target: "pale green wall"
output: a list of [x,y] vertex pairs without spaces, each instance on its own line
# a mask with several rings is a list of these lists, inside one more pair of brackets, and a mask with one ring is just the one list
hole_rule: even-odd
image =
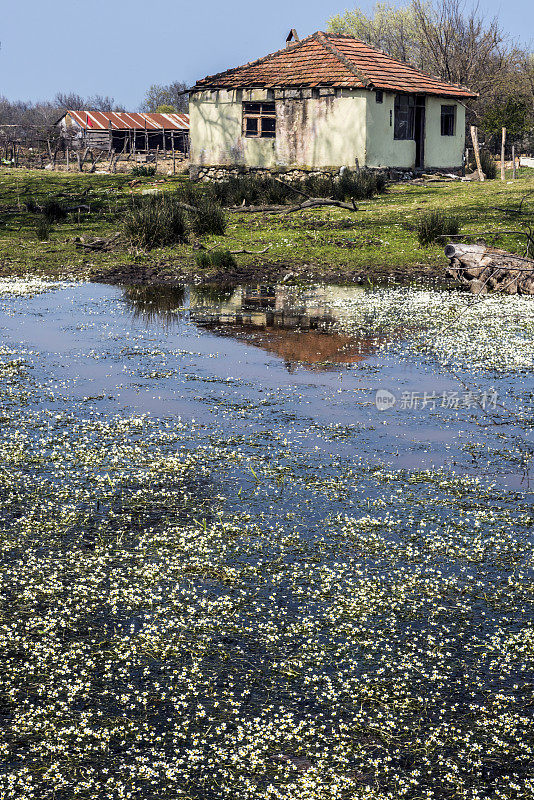
[[190,125],[191,163],[197,165],[242,165],[267,167],[300,165],[315,166],[331,166],[354,165],[357,157],[361,165],[365,158],[365,117],[366,91],[345,91],[341,97],[330,96],[303,100],[276,100],[277,120],[277,135],[275,139],[255,139],[242,136],[242,100],[255,100],[266,99],[266,91],[244,92],[241,97],[235,92],[220,91],[193,95],[190,101]]
[[365,119],[366,91],[346,91],[341,97],[328,96],[315,99],[277,101],[277,129],[276,164],[282,166],[303,165],[313,167],[355,165],[357,158],[361,166],[365,161]]
[[[242,136],[242,100],[269,100],[266,90],[246,90],[242,92],[220,90],[193,94],[190,100],[190,121],[191,163],[195,165],[243,165],[269,168],[299,166],[320,167],[353,166],[358,158],[359,166],[411,168],[415,162],[415,142],[394,140],[394,93],[384,93],[384,103],[376,103],[374,92],[363,90],[343,90],[340,97],[331,95],[313,99],[276,99],[277,135],[275,139],[255,139]],[[454,137],[442,137],[440,127],[441,104],[455,104],[452,99],[426,97],[425,167],[457,167],[461,165],[464,145],[465,109],[457,103],[456,133]]]
[[366,148],[367,152],[366,165],[370,167],[392,167],[409,168],[414,166],[416,150],[414,140],[394,140],[394,94],[383,92],[383,103],[377,103],[375,93],[368,91],[367,114],[367,125]]
[[[462,165],[462,158],[465,145],[465,107],[454,100],[440,97],[427,97],[426,106],[425,166],[442,167],[457,167]],[[456,123],[454,136],[441,136],[441,105],[456,105]]]

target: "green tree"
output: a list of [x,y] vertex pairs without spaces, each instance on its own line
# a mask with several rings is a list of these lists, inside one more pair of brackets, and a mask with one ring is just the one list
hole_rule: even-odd
[[187,94],[182,93],[188,88],[184,82],[176,81],[168,85],[158,84],[154,84],[150,86],[145,96],[143,103],[143,110],[150,112],[156,112],[159,106],[172,106],[174,112],[186,112],[188,108],[188,103]]
[[491,134],[499,135],[504,126],[507,132],[507,138],[514,140],[521,139],[531,129],[531,115],[528,102],[525,98],[510,96],[500,102],[492,105],[488,107],[480,120],[480,125],[481,129]]
[[431,74],[437,75],[446,81],[467,86],[479,92],[492,92],[496,85],[500,83],[510,65],[518,63],[519,52],[508,45],[507,39],[496,18],[488,19],[480,15],[476,7],[468,10],[463,0],[411,0],[399,9],[389,2],[378,2],[369,15],[357,8],[332,18],[329,22],[330,29],[337,33],[347,33],[385,51],[390,55]]
[[162,104],[157,106],[155,110],[157,114],[158,113],[176,113],[177,109],[173,105],[169,104]]

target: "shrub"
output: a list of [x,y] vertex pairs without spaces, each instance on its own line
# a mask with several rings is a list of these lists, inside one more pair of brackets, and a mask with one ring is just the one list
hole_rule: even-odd
[[193,184],[189,181],[182,183],[173,191],[173,196],[183,203],[197,207],[206,195],[204,191]]
[[295,194],[291,190],[272,178],[252,175],[240,177],[231,177],[223,181],[215,181],[209,184],[207,191],[210,196],[222,205],[226,206],[241,205],[244,201],[247,205],[270,204],[282,204]]
[[226,220],[221,206],[209,197],[200,199],[196,206],[196,212],[191,212],[191,225],[195,234],[199,236],[210,234],[221,235],[225,233],[226,227]]
[[125,216],[123,231],[127,239],[134,245],[148,249],[155,247],[176,244],[184,241],[186,237],[186,217],[176,198],[171,195],[153,195],[136,199]]
[[378,194],[384,193],[387,187],[385,178],[382,174],[367,170],[354,171],[345,170],[339,178],[334,183],[333,194],[333,198],[338,200],[345,201],[351,199],[359,200],[364,199],[369,199]]
[[313,197],[332,197],[334,189],[334,180],[333,176],[328,176],[312,175],[306,177],[303,182],[302,185],[303,190]]
[[40,211],[39,207],[36,202],[33,198],[29,198],[26,202],[25,204],[27,212],[30,213],[34,214],[39,212]]
[[39,241],[48,241],[52,230],[52,225],[46,217],[42,216],[37,219],[35,228],[36,236]]
[[228,250],[213,250],[211,251],[200,251],[196,257],[197,264],[202,268],[216,267],[220,269],[226,269],[235,268],[237,264],[236,260],[232,253]]
[[61,221],[67,217],[67,210],[54,198],[48,198],[43,205],[42,212],[45,219],[50,223]]
[[[204,189],[205,195],[223,206],[256,205],[279,205],[296,203],[299,198],[298,192],[293,190],[289,181],[280,182],[274,178],[254,175],[244,175],[239,177],[230,177],[224,180],[210,182]],[[367,199],[386,191],[386,181],[383,175],[368,170],[354,171],[345,170],[341,176],[309,175],[302,181],[294,181],[294,189],[301,189],[312,197],[326,197],[339,200],[356,199]],[[187,192],[185,187],[180,191]]]
[[[484,173],[487,179],[495,179],[497,174],[497,167],[496,162],[491,152],[486,149],[480,149],[480,159],[483,173]],[[470,163],[470,167],[473,171],[477,170],[476,160],[473,159]]]
[[138,165],[133,167],[131,172],[132,176],[137,177],[150,177],[154,176],[156,172],[156,167],[154,166]]
[[446,237],[457,235],[460,229],[460,224],[458,218],[452,215],[439,211],[429,211],[421,215],[417,221],[415,228],[418,240],[421,246],[425,246],[435,242],[443,241]]

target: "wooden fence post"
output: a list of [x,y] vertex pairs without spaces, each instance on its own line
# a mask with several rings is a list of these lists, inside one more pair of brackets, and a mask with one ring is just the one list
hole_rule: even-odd
[[472,126],[470,127],[473,146],[480,181],[484,181],[484,176],[481,163],[480,157],[480,153],[478,141],[478,134],[476,126]]
[[505,152],[506,132],[506,128],[502,126],[501,150],[501,180],[504,181],[505,179]]

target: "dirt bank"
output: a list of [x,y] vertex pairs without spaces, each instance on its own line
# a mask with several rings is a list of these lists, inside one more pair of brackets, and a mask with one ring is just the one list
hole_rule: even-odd
[[452,286],[452,281],[446,273],[446,259],[441,266],[415,264],[409,267],[404,265],[397,268],[374,266],[364,270],[360,269],[335,268],[289,261],[238,265],[228,271],[191,269],[182,265],[165,261],[148,265],[123,264],[95,270],[89,275],[92,281],[111,284],[125,284],[134,285],[150,284],[179,285],[184,283],[205,284],[214,284],[229,286],[244,283],[277,283],[283,281],[303,281],[345,284],[394,282],[399,283],[409,283],[420,280]]

